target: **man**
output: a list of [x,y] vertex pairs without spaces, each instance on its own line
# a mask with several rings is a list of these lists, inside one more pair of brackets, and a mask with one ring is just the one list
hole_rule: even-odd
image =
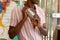
[[[7,0],[2,0],[1,2],[2,2],[2,5],[4,9],[2,9],[2,12],[0,13],[0,40],[3,40],[1,38],[5,39],[10,40],[9,36],[8,36],[9,25],[10,25],[10,17],[11,17],[12,9],[16,6],[16,3],[10,0],[9,0],[9,4],[7,3]],[[6,5],[4,6],[4,5]],[[6,3],[6,4],[5,4]],[[8,6],[7,5],[8,5]],[[4,12],[5,11],[5,12]]]
[[[17,35],[19,40],[42,40],[42,35],[46,35],[45,36],[47,35],[47,31],[45,23],[45,15],[42,9],[35,4],[38,4],[39,0],[27,0],[27,2],[19,7],[20,8],[15,7],[17,8],[13,10],[11,20],[10,28],[9,32],[8,32],[11,38],[12,38],[13,35],[12,34],[16,35]],[[27,11],[26,13],[27,9],[28,9],[31,8],[35,14],[33,18],[32,17],[32,21],[28,15]],[[35,20],[36,20],[36,21],[35,22]],[[12,33],[12,32],[13,32],[14,33]],[[11,34],[10,34],[10,33],[11,33]]]

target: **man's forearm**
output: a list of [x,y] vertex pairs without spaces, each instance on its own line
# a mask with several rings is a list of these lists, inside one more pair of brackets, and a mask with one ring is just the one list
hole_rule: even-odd
[[10,29],[9,32],[10,33],[12,33],[12,31],[14,35],[15,34],[19,33],[19,32],[21,29],[23,25],[26,20],[25,17],[24,19],[19,22],[21,23],[19,23],[14,27],[12,27],[10,26],[11,31]]
[[38,27],[40,31],[43,35],[47,36],[48,32],[47,29],[40,26],[38,26]]
[[15,33],[19,33],[19,32],[24,24],[25,20],[26,21],[25,17],[21,22],[16,25],[15,29],[17,32]]

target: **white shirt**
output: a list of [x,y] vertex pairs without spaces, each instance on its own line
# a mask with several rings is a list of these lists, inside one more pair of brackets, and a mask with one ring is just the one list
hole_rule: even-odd
[[[23,25],[19,34],[18,35],[18,39],[21,40],[42,40],[42,34],[41,34],[39,29],[37,27],[34,29],[30,19],[29,16]],[[21,5],[18,9],[17,6],[15,10],[14,8],[11,18],[11,24],[9,25],[14,26],[15,26],[23,19],[22,14],[22,9],[24,6],[25,5]],[[41,25],[42,27],[45,22],[45,16],[44,12],[41,8],[36,5],[35,4],[37,15],[40,17],[41,21]]]

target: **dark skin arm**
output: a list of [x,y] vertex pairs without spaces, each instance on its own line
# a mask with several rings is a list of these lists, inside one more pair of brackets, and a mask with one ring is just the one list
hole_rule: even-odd
[[41,33],[45,36],[47,36],[48,32],[47,34],[47,29],[43,27],[42,28],[39,24],[38,27]]
[[47,36],[48,32],[47,33],[46,25],[44,23],[42,28],[41,24],[40,26],[41,22],[40,24],[41,19],[39,17],[35,16],[33,20],[33,21],[34,26],[37,26],[41,33],[45,36]]
[[[25,11],[27,8],[28,7],[24,7],[22,11],[23,15],[23,19],[14,27],[10,26],[10,29],[12,29],[8,31],[8,35],[9,33],[16,34],[14,35],[18,34],[22,27],[27,18],[27,13]],[[14,33],[12,33],[12,32],[13,32]]]

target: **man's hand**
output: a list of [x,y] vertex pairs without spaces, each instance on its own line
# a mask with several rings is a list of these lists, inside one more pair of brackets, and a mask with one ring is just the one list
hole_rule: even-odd
[[39,29],[42,34],[46,36],[47,35],[47,31],[45,23],[44,26],[41,26],[41,22],[40,24],[41,20],[38,16],[35,15],[32,21],[34,26],[35,26]]
[[39,17],[38,17],[36,14],[32,20],[33,25],[38,27],[40,25],[40,21],[41,21]]
[[27,14],[26,10],[29,8],[25,6],[22,10],[24,20],[25,19],[27,18]]

